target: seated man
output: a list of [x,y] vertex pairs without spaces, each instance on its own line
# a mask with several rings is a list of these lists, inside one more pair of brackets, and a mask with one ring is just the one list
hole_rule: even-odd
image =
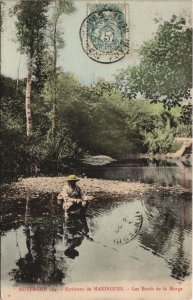
[[77,185],[77,181],[81,180],[74,175],[69,175],[66,179],[68,184],[66,185],[58,196],[57,199],[59,200],[63,200],[63,206],[66,215],[68,211],[69,212],[75,210],[82,207],[86,208],[88,206],[87,199],[88,201],[88,197],[85,196],[81,190],[81,188]]

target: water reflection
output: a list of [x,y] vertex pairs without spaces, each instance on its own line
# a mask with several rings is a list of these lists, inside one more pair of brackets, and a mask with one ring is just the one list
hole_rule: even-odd
[[79,253],[76,248],[81,245],[82,242],[85,237],[88,233],[89,231],[86,219],[85,217],[83,218],[74,218],[70,217],[66,220],[65,225],[65,230],[64,237],[66,240],[66,245],[67,247],[64,253],[67,257],[74,259],[75,257],[79,256]]
[[26,240],[27,252],[24,257],[20,257],[16,264],[17,268],[13,269],[10,273],[15,282],[30,283],[39,283],[43,284],[48,283],[60,283],[64,275],[63,271],[58,268],[56,263],[55,254],[54,256],[56,239],[55,238],[56,234],[56,230],[54,225],[53,227],[53,223],[48,221],[49,222],[37,222],[29,223],[23,230]]
[[[80,246],[84,238],[87,234],[89,230],[88,229],[86,218],[68,218],[65,220],[63,216],[55,218],[35,217],[34,214],[36,210],[34,211],[33,199],[27,198],[26,203],[26,207],[23,230],[23,238],[25,239],[26,245],[27,253],[22,257],[20,252],[20,257],[16,262],[16,267],[10,271],[11,278],[17,283],[28,283],[51,284],[61,284],[66,275],[67,269],[65,258],[65,256],[71,259],[73,259],[79,255],[77,248]],[[53,208],[52,203],[54,197],[50,197],[50,207]],[[16,246],[19,248],[18,240]],[[62,252],[61,250],[62,245]]]
[[145,159],[133,159],[126,162],[117,162],[104,166],[83,166],[81,170],[83,172],[89,177],[109,179],[112,180],[128,180],[134,182],[139,181],[145,183],[158,183],[164,186],[172,186],[179,185],[183,186],[187,188],[191,188],[192,178],[192,171],[190,166],[182,161],[172,159],[165,161]]
[[87,233],[88,233],[88,228],[86,218],[80,219],[67,219],[69,220],[59,219],[46,219],[37,221],[28,219],[24,227],[23,232],[26,243],[27,252],[24,257],[20,257],[16,262],[17,268],[14,268],[10,273],[13,280],[17,283],[21,282],[26,283],[55,284],[61,284],[66,275],[67,269],[65,257],[72,259],[76,258],[79,254],[78,249]]
[[168,264],[171,269],[171,277],[182,281],[186,276],[190,275],[191,259],[191,222],[192,224],[191,215],[191,198],[188,193],[184,193],[179,196],[169,195],[165,195],[165,193],[153,193],[144,201],[146,216],[146,221],[140,233],[140,241],[143,247],[151,248],[153,254],[162,256]]
[[[168,191],[145,194],[142,198],[113,200],[109,199],[99,198],[92,202],[89,209],[87,218],[72,218],[64,219],[56,203],[56,197],[52,195],[45,195],[46,199],[39,202],[40,210],[34,209],[34,200],[29,197],[23,205],[25,209],[20,222],[15,223],[16,214],[12,215],[12,221],[7,218],[3,226],[4,237],[2,235],[2,267],[5,271],[2,280],[11,280],[17,283],[50,284],[64,284],[77,281],[104,280],[107,276],[109,280],[133,280],[169,278],[176,280],[184,280],[191,274],[191,193],[172,194]],[[13,252],[18,252],[19,256],[15,259]],[[13,237],[13,232],[16,236],[16,245]],[[14,251],[7,251],[8,247]],[[42,203],[46,203],[45,208]]]

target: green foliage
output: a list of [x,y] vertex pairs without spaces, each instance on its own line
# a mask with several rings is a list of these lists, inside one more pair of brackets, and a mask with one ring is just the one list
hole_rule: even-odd
[[181,111],[180,115],[179,120],[180,123],[186,125],[190,125],[191,127],[192,123],[192,104],[190,103],[183,105]]
[[2,121],[1,136],[1,153],[2,161],[1,168],[4,181],[13,178],[17,178],[22,175],[36,175],[40,173],[49,174],[56,174],[59,172],[64,171],[64,168],[74,163],[78,158],[82,157],[83,153],[82,149],[78,145],[70,136],[67,129],[63,128],[59,131],[54,140],[50,133],[43,135],[37,131],[31,139],[27,139],[20,125],[9,115],[1,114]]
[[127,97],[130,99],[133,99],[137,97],[138,92],[142,92],[141,89],[140,84],[141,78],[140,67],[138,66],[134,66],[130,67],[125,70],[120,71],[115,77],[116,83],[117,88]]
[[2,112],[10,114],[13,118],[17,118],[19,120],[20,124],[24,124],[25,113],[24,92],[25,87],[24,86],[24,81],[20,80],[18,84],[18,88],[16,88],[16,80],[14,80],[8,77],[2,75],[0,76],[1,84],[1,108]]
[[26,141],[24,136],[22,133],[22,129],[21,125],[16,118],[15,118],[8,112],[1,112],[1,164],[2,180],[6,180],[20,176],[23,174],[28,174],[29,170],[31,164],[29,163],[30,159],[29,155],[25,152],[25,145]]
[[[83,148],[93,153],[113,155],[120,155],[121,152],[128,150],[128,144],[124,132],[125,115],[123,105],[121,93],[117,90],[111,94],[106,88],[101,95],[101,84],[91,88],[81,86],[74,78],[68,74],[60,77],[60,81],[58,85],[59,93],[58,112],[59,124],[65,124],[74,140],[78,141],[79,145]],[[120,144],[116,142],[120,139],[120,135],[122,140]]]
[[48,174],[55,173],[63,170],[65,166],[68,166],[74,162],[78,158],[82,156],[82,150],[71,137],[68,130],[63,125],[59,129],[54,140],[51,136],[50,131],[51,123],[48,112],[51,110],[48,102],[44,102],[42,96],[37,93],[33,93],[33,119],[35,124],[34,129],[34,135],[31,139],[27,139],[25,135],[25,123],[24,82],[20,81],[17,93],[16,90],[16,80],[15,80],[1,76],[1,81],[2,83],[1,104],[1,146],[2,170],[3,180],[6,180],[18,177],[22,175],[36,175],[40,173]]
[[[105,82],[100,81],[94,86],[90,88],[81,86],[79,82],[71,75],[61,73],[58,85],[59,98],[58,107],[58,116],[60,126],[64,124],[72,137],[82,148],[87,150],[93,154],[107,154],[118,158],[126,157],[129,153],[133,153],[149,151],[166,151],[172,142],[178,123],[177,118],[180,113],[180,108],[176,108],[169,111],[165,109],[162,104],[150,104],[150,101],[137,101],[135,100],[129,101],[117,90],[115,86]],[[154,138],[156,141],[156,146],[153,145]]]
[[187,125],[179,123],[175,131],[175,135],[178,137],[192,137],[192,125]]
[[52,99],[50,94],[52,90],[48,81],[41,95],[34,93],[32,100],[33,104],[34,136],[27,140],[25,136],[25,122],[24,105],[23,101],[24,95],[23,83],[20,82],[18,90],[19,99],[15,93],[15,81],[8,78],[2,77],[3,86],[2,127],[2,149],[3,165],[2,169],[5,176],[36,175],[40,173],[49,174],[57,174],[57,172],[63,172],[66,167],[76,163],[79,158],[85,153],[96,154],[105,154],[117,158],[127,158],[129,154],[147,152],[161,153],[170,151],[175,136],[178,135],[181,127],[189,126],[191,125],[181,124],[180,117],[185,112],[182,108],[176,107],[169,110],[165,109],[161,103],[151,104],[149,100],[129,100],[120,93],[114,86],[112,90],[107,83],[102,83],[101,81],[91,88],[83,86],[80,83],[72,74],[66,74],[60,71],[58,75],[58,125],[56,134],[54,139],[51,133],[52,107]]
[[159,127],[158,129],[154,129],[153,131],[146,134],[145,137],[145,142],[148,146],[148,148],[149,152],[158,153],[167,153],[170,148],[173,142],[174,137],[173,134],[173,130],[171,129],[165,130],[161,130]]
[[47,174],[57,174],[57,172],[65,171],[63,170],[70,165],[74,163],[78,158],[82,157],[83,152],[81,148],[77,144],[70,136],[67,129],[63,127],[56,135],[54,140],[50,131],[49,130],[48,135],[44,136],[37,134],[30,142],[30,147],[29,151],[30,155],[33,159],[35,168],[38,172],[43,172]]
[[127,125],[126,129],[133,133],[133,144],[135,144],[137,148],[138,152],[151,152],[156,153],[158,152],[163,153],[167,151],[172,143],[173,142],[175,130],[177,126],[177,120],[173,114],[167,110],[163,109],[163,105],[157,104],[152,104],[148,101],[143,100],[139,101],[134,100],[130,100],[128,106],[128,110]]
[[181,146],[182,148],[183,142],[178,142],[174,141],[169,149],[169,152],[174,153],[178,151],[179,149],[180,151]]
[[20,43],[21,50],[33,57],[36,52],[37,55],[37,51],[39,46],[44,38],[46,23],[47,25],[47,19],[46,15],[48,8],[49,0],[37,1],[28,1],[22,0],[17,4],[13,7],[13,12],[17,17],[16,27],[17,29],[17,37]]
[[179,123],[176,129],[176,135],[182,137],[191,137],[192,135],[192,105],[191,103],[187,103],[182,106],[181,109],[178,120],[179,122]]
[[25,53],[32,62],[32,70],[34,77],[34,81],[33,88],[34,86],[39,93],[43,87],[47,75],[45,71],[44,66],[46,62],[47,52],[47,44],[45,40],[45,36],[47,24],[48,23],[47,16],[50,0],[46,0],[38,1],[34,0],[30,1],[21,0],[20,2],[15,5],[12,11],[12,14],[16,15],[17,19],[16,24],[15,22],[17,33],[17,39],[20,45],[19,49],[22,54]]
[[158,97],[166,95],[162,102],[172,105],[174,103],[189,97],[190,93],[192,73],[191,67],[192,53],[192,28],[188,26],[186,18],[174,18],[169,22],[164,22],[164,24],[160,25],[158,31],[153,40],[142,47],[140,54],[142,58],[141,62],[143,79],[142,82],[142,90],[146,95],[148,97],[152,96],[154,99],[158,99]]
[[48,39],[48,45],[52,46],[56,42],[57,49],[60,49],[64,47],[64,43],[63,36],[62,38],[63,32],[62,27],[60,22],[62,17],[64,14],[68,15],[74,12],[75,8],[72,1],[70,0],[54,0],[56,1],[51,1],[50,8],[50,13],[48,21],[47,35]]
[[57,127],[58,122],[57,115],[58,91],[58,86],[57,82],[58,82],[59,69],[57,65],[58,54],[60,49],[64,48],[65,43],[64,43],[62,26],[61,25],[61,20],[64,14],[70,14],[76,10],[71,0],[56,0],[51,3],[50,8],[51,12],[49,17],[47,31],[47,37],[49,56],[49,61],[52,63],[48,65],[51,67],[48,70],[48,81],[50,85],[49,89],[50,91],[50,96],[52,100],[52,110],[51,114],[52,130],[52,134],[55,138]]
[[[186,19],[174,17],[169,21],[160,25],[153,39],[143,45],[139,52],[141,59],[139,64],[117,74],[114,83],[101,80],[91,87],[84,86],[71,74],[66,74],[58,67],[57,62],[59,50],[64,47],[63,32],[61,20],[64,14],[71,14],[75,9],[71,0],[55,0],[29,1],[21,0],[14,6],[13,13],[17,17],[16,28],[21,53],[26,53],[33,63],[33,76],[31,101],[34,136],[29,139],[25,138],[25,81],[19,81],[17,85],[15,80],[1,76],[2,90],[1,100],[2,132],[2,142],[1,147],[2,159],[2,170],[5,177],[25,175],[36,175],[40,173],[53,174],[64,171],[66,167],[73,164],[86,153],[95,154],[105,154],[117,158],[127,158],[129,154],[145,152],[162,153],[176,150],[179,145],[173,143],[175,136],[191,136],[192,108],[191,104],[180,106],[180,101],[190,97],[191,77],[191,51],[192,47],[191,38],[192,30]],[[135,101],[139,93],[149,100]]]
[[[71,137],[81,148],[86,150],[93,154],[104,154],[119,158],[126,157],[129,153],[133,153],[151,151],[167,151],[171,144],[179,126],[178,119],[181,113],[181,108],[177,107],[170,109],[172,110],[165,109],[161,103],[151,104],[150,101],[140,101],[132,100],[128,101],[116,87],[114,84],[100,80],[93,86],[89,88],[81,85],[71,74],[65,74],[60,72],[58,76],[58,131],[63,125],[67,128]],[[45,86],[44,95],[44,100],[50,112],[51,109],[50,84]],[[152,144],[155,139],[155,145]],[[49,117],[51,121],[50,113]]]
[[178,18],[174,16],[171,20],[160,25],[153,39],[145,43],[141,48],[139,52],[141,60],[139,65],[129,68],[116,76],[117,86],[130,98],[136,96],[138,92],[145,96],[147,99],[151,99],[154,101],[160,101],[169,107],[171,107],[177,104],[185,98],[188,99],[190,96],[190,92],[192,81],[192,29],[188,20],[182,17]]

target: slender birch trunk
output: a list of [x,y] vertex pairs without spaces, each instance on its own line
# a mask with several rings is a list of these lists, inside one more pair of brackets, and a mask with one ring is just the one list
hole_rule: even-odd
[[53,82],[54,86],[53,95],[53,108],[52,131],[53,137],[55,137],[56,130],[57,116],[57,21],[55,22],[54,33],[54,39],[53,43],[54,45],[53,62]]
[[33,136],[32,135],[32,123],[31,106],[31,100],[32,82],[32,71],[33,61],[33,57],[31,56],[29,60],[28,71],[27,79],[26,90],[26,96],[25,100],[26,108],[26,121],[27,133],[27,137]]

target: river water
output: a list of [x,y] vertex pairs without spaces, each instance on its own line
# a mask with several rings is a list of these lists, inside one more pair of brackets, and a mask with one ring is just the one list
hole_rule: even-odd
[[183,186],[187,188],[191,188],[192,182],[192,171],[189,160],[183,161],[169,159],[160,161],[161,160],[139,159],[131,159],[124,162],[115,162],[108,165],[101,166],[87,165],[83,165],[79,170],[89,177],[109,179],[127,180],[128,181],[135,182],[137,181],[145,183],[158,183],[164,186],[173,186],[178,185]]
[[[48,284],[64,284],[95,281],[140,280],[171,280],[181,282],[190,277],[191,273],[191,194],[187,192],[173,193],[169,190],[161,191],[156,190],[141,196],[112,199],[105,197],[98,196],[92,201],[84,218],[63,218],[60,207],[56,206],[56,194],[40,194],[38,199],[20,199],[15,203],[14,196],[10,199],[9,204],[6,208],[6,215],[2,228],[1,248],[2,252],[1,273],[1,280],[12,285],[19,283]],[[183,184],[190,185],[189,171],[186,170],[186,176],[181,178],[180,174],[170,166],[164,171],[163,167],[159,166],[155,175],[155,170],[144,171],[147,166],[122,166],[113,166],[97,168],[98,171],[84,168],[87,175],[94,176],[94,171],[96,177],[142,181],[152,172],[152,178],[168,185]]]

